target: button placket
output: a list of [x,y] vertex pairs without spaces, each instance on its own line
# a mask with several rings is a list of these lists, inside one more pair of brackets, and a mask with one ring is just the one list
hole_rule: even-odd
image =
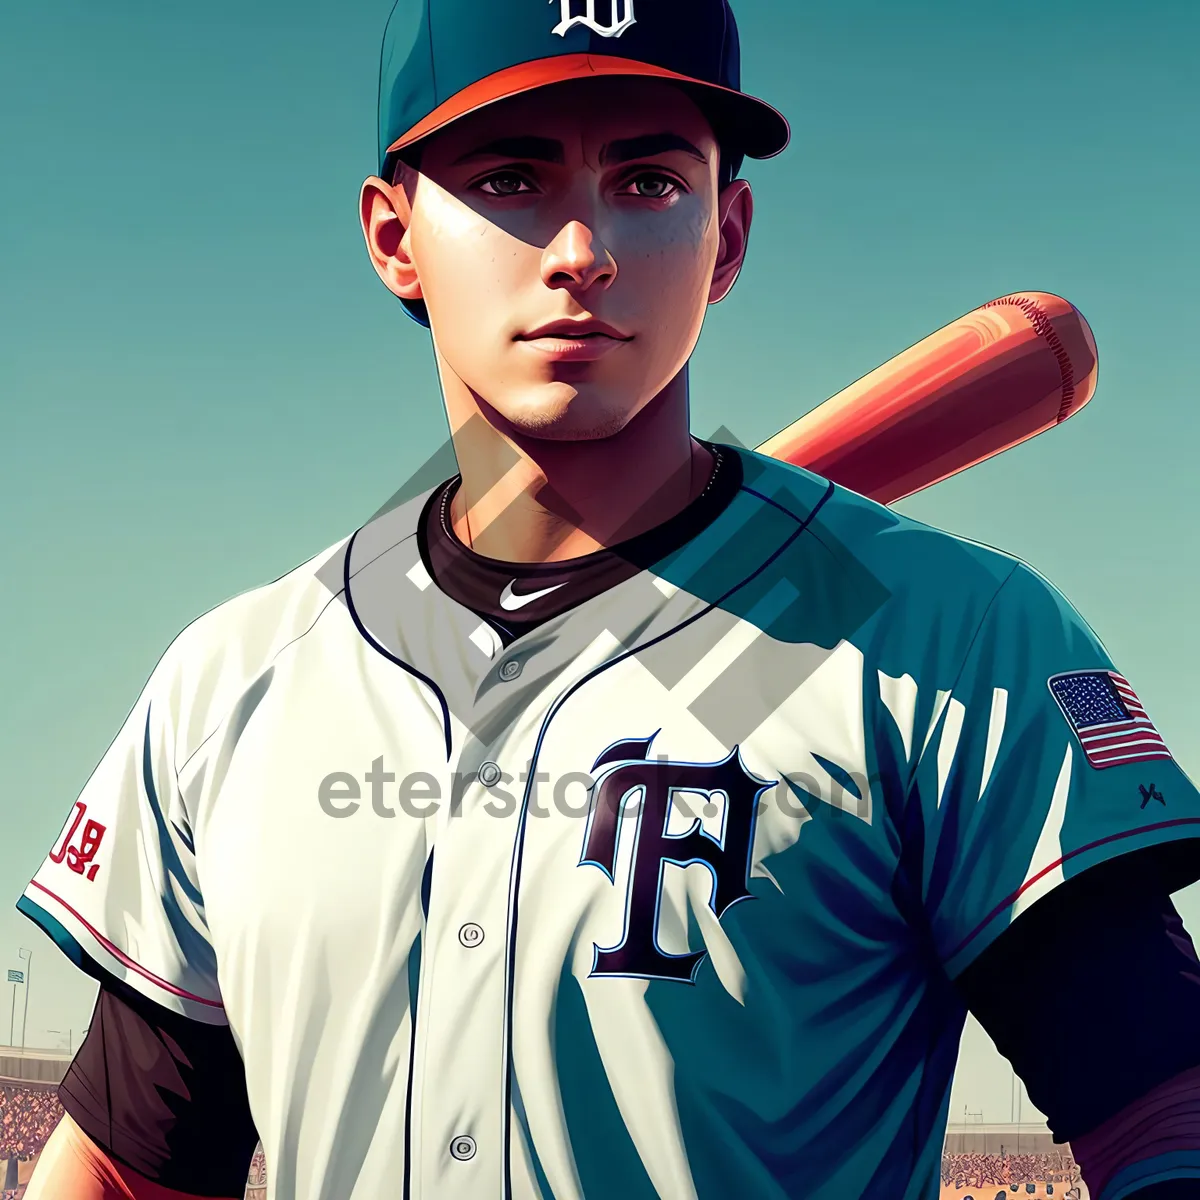
[[[508,907],[507,883],[517,822],[489,810],[506,777],[500,764],[519,757],[510,735],[487,744],[470,746],[450,768],[473,780],[460,804],[441,811],[436,841],[438,886],[433,887],[426,936],[430,951],[421,964],[426,1000],[422,1039],[426,1050],[413,1103],[422,1109],[414,1125],[413,1157],[420,1162],[413,1172],[423,1195],[493,1194],[493,1173],[503,1170],[503,1159],[496,1154],[503,1140],[489,1131],[505,1126],[501,1109],[507,1060],[502,1025],[505,1000],[504,946]],[[481,728],[485,713],[470,712],[467,727]],[[496,700],[511,706],[514,693],[495,691]],[[475,1141],[475,1130],[489,1130],[482,1142]],[[473,1064],[470,1071],[460,1069],[465,1060]]]

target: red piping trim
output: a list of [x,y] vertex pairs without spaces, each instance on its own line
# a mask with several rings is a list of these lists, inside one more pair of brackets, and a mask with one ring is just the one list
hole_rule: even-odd
[[1094,848],[1119,839],[1146,833],[1165,828],[1188,824],[1200,824],[1200,816],[1189,818],[1180,818],[1110,835],[1076,849],[1054,861],[1028,880],[1018,889],[994,908],[974,930],[955,947],[948,957],[952,959],[964,949],[996,916],[1013,903],[1030,887],[1041,878],[1071,858]]
[[137,963],[101,934],[68,903],[36,880],[32,880],[30,886],[37,888],[53,899],[83,925],[96,941],[113,957],[124,965],[165,991],[182,998],[211,1007],[224,1010],[224,1005],[217,1001],[209,1000],[186,991],[158,977]]

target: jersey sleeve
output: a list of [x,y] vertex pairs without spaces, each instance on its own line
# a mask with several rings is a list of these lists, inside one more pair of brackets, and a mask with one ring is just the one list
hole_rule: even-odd
[[17,905],[79,966],[85,953],[104,971],[169,1010],[211,1024],[226,1024],[218,986],[215,954],[207,927],[191,828],[176,776],[180,643],[178,638],[159,663],[119,732],[67,814],[60,833]]
[[909,803],[920,805],[923,902],[939,958],[953,979],[1024,912],[1064,883],[1099,864],[1139,851],[1138,862],[1157,864],[1163,889],[1174,892],[1200,876],[1200,794],[1172,755],[1130,683],[1117,669],[1100,640],[1060,592],[1030,567],[1019,563],[996,593],[977,630],[955,681],[934,700],[935,719],[912,778]]

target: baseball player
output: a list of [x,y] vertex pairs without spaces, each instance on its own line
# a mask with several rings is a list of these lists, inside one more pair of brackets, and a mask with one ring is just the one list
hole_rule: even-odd
[[[953,1068],[966,1011],[974,1010],[1079,1161],[1094,1198],[1153,1200],[1200,1195],[1200,965],[1168,897],[1200,875],[1200,797],[1092,630],[1045,578],[1009,555],[920,525],[808,472],[688,433],[688,363],[708,306],[728,294],[744,261],[753,212],[740,161],[782,151],[789,129],[777,111],[740,91],[736,25],[725,0],[398,0],[385,36],[380,93],[380,172],[362,187],[362,227],[375,271],[433,338],[458,468],[275,582],[232,599],[188,625],[166,651],[18,905],[100,984],[96,1017],[60,1092],[67,1115],[48,1145],[27,1198],[239,1197],[260,1137],[274,1200],[726,1200],[926,1200],[936,1195]],[[1057,987],[1008,993],[1003,980],[1070,977],[1082,1012]]]

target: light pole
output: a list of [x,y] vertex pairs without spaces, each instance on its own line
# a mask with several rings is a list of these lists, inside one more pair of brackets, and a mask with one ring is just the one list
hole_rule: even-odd
[[18,955],[26,960],[25,994],[22,1036],[22,1049],[25,1049],[29,992],[31,980],[31,971],[32,951],[25,948],[19,948]]
[[46,1031],[51,1034],[55,1034],[61,1036],[65,1034],[68,1038],[68,1050],[70,1054],[72,1051],[72,1030],[63,1031],[52,1029]]
[[1023,1095],[1023,1088],[1022,1083],[1018,1080],[1017,1087],[1017,1153],[1020,1154],[1021,1144],[1021,1115]]

